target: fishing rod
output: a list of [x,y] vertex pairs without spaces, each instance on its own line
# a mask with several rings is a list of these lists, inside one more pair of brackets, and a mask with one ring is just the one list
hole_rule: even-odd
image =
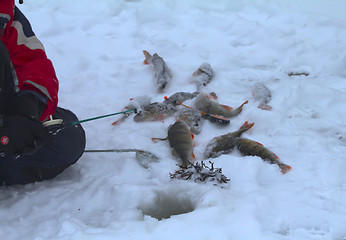
[[129,110],[123,111],[109,114],[98,116],[82,120],[66,122],[63,121],[63,119],[52,119],[52,116],[51,119],[43,123],[43,126],[51,133],[55,134],[59,131],[67,128],[72,127],[78,124],[99,119],[108,117],[120,114],[124,114],[130,112],[135,112],[136,114],[137,110],[135,109],[131,109]]

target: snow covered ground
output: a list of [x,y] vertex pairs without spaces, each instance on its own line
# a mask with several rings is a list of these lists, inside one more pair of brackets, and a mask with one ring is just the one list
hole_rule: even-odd
[[[120,111],[134,96],[150,96],[152,101],[163,101],[163,97],[179,91],[193,92],[197,89],[189,81],[193,72],[204,62],[210,63],[215,72],[215,78],[203,91],[216,92],[221,103],[234,107],[249,99],[241,114],[231,120],[231,125],[221,127],[206,121],[200,134],[195,136],[195,153],[197,160],[202,160],[204,148],[212,138],[238,129],[244,121],[254,122],[255,126],[242,136],[259,141],[278,155],[283,162],[292,166],[292,170],[283,176],[277,166],[266,163],[257,157],[243,157],[236,151],[211,160],[232,180],[227,184],[215,186],[211,183],[198,183],[180,180],[170,180],[169,174],[177,170],[179,161],[173,157],[168,142],[152,143],[151,137],[166,137],[168,126],[175,121],[174,116],[162,121],[138,123],[131,118],[119,126],[111,126],[118,116],[83,124],[87,135],[87,149],[137,148],[152,152],[161,159],[146,169],[138,164],[134,153],[85,153],[77,163],[53,180],[21,186],[0,188],[0,239],[57,239],[61,240],[150,239],[222,239],[335,240],[346,239],[346,128],[345,104],[346,100],[346,31],[345,2],[328,0],[310,1],[276,1],[272,0],[242,1],[216,0],[212,1],[146,0],[99,1],[81,0],[68,1],[26,0],[20,8],[31,22],[35,33],[45,45],[47,54],[54,64],[60,82],[59,105],[72,110],[82,119]],[[158,94],[155,87],[152,67],[143,64],[144,56],[142,50],[157,53],[164,58],[174,75],[172,83],[164,94]],[[272,92],[271,111],[259,110],[251,95],[251,88],[255,82],[263,82]],[[308,76],[288,76],[289,73],[309,73]]]

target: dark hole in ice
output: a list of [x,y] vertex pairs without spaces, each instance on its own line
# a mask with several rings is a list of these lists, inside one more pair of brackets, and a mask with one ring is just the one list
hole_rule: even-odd
[[169,194],[160,192],[162,193],[158,193],[154,201],[151,205],[144,207],[141,208],[142,211],[144,215],[148,215],[159,220],[165,219],[169,218],[174,215],[178,215],[188,213],[194,211],[195,207],[195,204],[187,197],[182,197],[174,196],[174,194],[170,195]]

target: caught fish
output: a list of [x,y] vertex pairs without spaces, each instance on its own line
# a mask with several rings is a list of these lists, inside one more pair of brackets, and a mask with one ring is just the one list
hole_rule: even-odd
[[206,86],[211,81],[214,76],[214,72],[210,64],[208,63],[204,63],[199,66],[199,68],[193,73],[192,78],[192,82],[196,84],[197,86],[198,91],[200,90],[201,86]]
[[[139,97],[131,98],[129,104],[125,106],[123,110],[121,111],[131,110],[138,110],[142,108],[142,107],[150,104],[150,98],[146,96],[141,96]],[[126,120],[133,112],[126,112],[128,113],[124,113],[124,115],[118,120],[112,123],[112,125],[118,125]],[[134,111],[136,112],[138,111]]]
[[267,104],[271,101],[271,93],[269,89],[262,83],[255,83],[253,87],[252,88],[252,94],[254,98],[255,101],[259,102],[258,108],[262,109],[263,110],[270,110],[273,108]]
[[[202,111],[197,110],[201,113],[202,117],[203,117],[211,121],[211,122],[223,125],[229,124],[230,122],[230,120],[222,116],[209,114]],[[181,103],[178,104],[182,106],[183,106],[189,109],[194,109],[190,107]]]
[[183,109],[179,110],[176,114],[176,118],[177,120],[185,122],[188,126],[191,132],[196,135],[200,134],[201,130],[201,127],[202,115],[199,110],[188,108],[187,109]]
[[210,158],[215,158],[223,154],[225,154],[231,152],[234,148],[236,144],[236,143],[235,139],[239,137],[246,131],[250,129],[254,124],[255,123],[248,123],[247,121],[236,131],[213,138],[207,145],[204,152],[204,157],[205,159]]
[[235,139],[236,145],[239,151],[245,156],[257,156],[261,158],[265,161],[271,164],[277,164],[281,170],[283,174],[287,173],[292,167],[283,163],[280,161],[278,156],[266,148],[261,144],[255,141],[248,139],[239,137]]
[[176,106],[180,104],[178,103],[183,103],[184,101],[192,99],[196,97],[199,93],[197,92],[192,93],[186,92],[178,92],[174,94],[167,98],[166,96],[164,102],[165,103],[169,104],[168,103],[172,104]]
[[215,94],[210,94],[200,93],[197,97],[194,104],[195,108],[196,108],[208,114],[217,115],[222,116],[227,118],[236,116],[242,112],[242,109],[244,105],[248,103],[248,101],[246,101],[238,107],[239,108],[234,109],[231,107],[218,103],[217,98]]
[[153,138],[151,139],[155,142],[158,140],[168,140],[171,147],[173,149],[172,152],[173,155],[178,157],[182,160],[183,166],[188,166],[190,162],[191,159],[195,159],[195,157],[193,153],[193,135],[190,131],[188,127],[184,122],[180,121],[177,121],[169,127],[168,132],[168,136],[165,138]]
[[163,92],[165,89],[168,83],[171,82],[172,76],[173,76],[171,71],[168,67],[165,61],[156,53],[152,55],[147,52],[148,51],[143,50],[143,51],[145,58],[144,63],[147,64],[152,64],[154,68],[155,73],[154,77],[156,81],[158,88],[158,92]]
[[178,92],[168,97],[170,98],[165,97],[165,100],[161,103],[162,102],[147,103],[140,106],[140,108],[137,108],[137,113],[133,119],[137,122],[162,120],[173,115],[177,110],[176,108],[179,104],[177,103],[182,102],[191,99],[197,96],[198,94],[197,92],[193,93],[183,92]]
[[168,117],[173,115],[176,111],[175,105],[171,104],[167,104],[158,102],[154,102],[147,105],[141,108],[141,109],[134,117],[134,121],[138,122],[149,121],[153,121],[162,120]]

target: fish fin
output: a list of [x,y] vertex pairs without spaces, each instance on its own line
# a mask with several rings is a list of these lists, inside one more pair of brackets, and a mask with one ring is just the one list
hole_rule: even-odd
[[242,124],[240,128],[245,128],[249,129],[253,127],[254,124],[255,126],[255,123],[250,123],[247,121],[243,123],[243,126]]
[[284,174],[286,174],[291,168],[292,170],[292,167],[288,165],[284,164],[280,165],[281,172]]
[[225,110],[229,110],[229,111],[233,109],[232,107],[225,105],[221,104],[219,105],[225,109]]
[[241,104],[241,107],[248,103],[248,100],[245,101],[245,102]]
[[145,57],[144,64],[150,64],[151,55],[145,50],[143,50],[143,53]]
[[167,136],[166,138],[151,138],[151,140],[155,143],[157,143],[159,141],[163,141],[167,140]]
[[191,156],[194,161],[196,160],[196,158],[193,152],[192,152]]
[[114,121],[111,125],[115,126],[118,125],[119,125],[126,120],[127,116],[125,114],[124,116],[116,121]]
[[211,116],[224,120],[229,120],[229,119],[220,115],[211,115]]
[[248,121],[245,121],[242,126],[244,126],[248,124]]
[[191,138],[194,139],[194,134],[191,133]]
[[[230,120],[229,119],[219,115],[210,115],[204,114],[204,116],[208,116],[207,117],[210,121],[219,123],[220,124],[229,124],[230,122]],[[203,114],[202,111],[201,113]]]
[[[178,102],[177,103],[177,104],[183,106],[187,108],[192,108],[182,103]],[[203,114],[202,111],[201,113]],[[204,114],[205,114],[205,113],[204,112]]]
[[120,124],[119,121],[115,121],[110,125],[116,126],[114,125],[119,125]]
[[[265,146],[264,145],[256,141],[254,141],[255,143],[261,146]],[[274,153],[275,158],[277,158],[278,160],[278,158]]]
[[259,105],[258,108],[264,110],[268,110],[268,111],[272,110],[272,107],[271,106],[266,104],[261,104],[263,105]]
[[[274,157],[278,160],[279,160],[279,157],[274,153],[273,152]],[[263,145],[262,144],[262,146],[263,146]]]
[[248,121],[244,122],[242,126],[239,128],[242,129],[246,128],[247,130],[253,127],[254,125],[254,123],[248,123]]

